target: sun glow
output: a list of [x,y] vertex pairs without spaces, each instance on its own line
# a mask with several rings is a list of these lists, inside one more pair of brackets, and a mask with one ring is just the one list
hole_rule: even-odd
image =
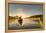
[[23,8],[20,8],[16,9],[17,13],[11,14],[9,15],[14,17],[15,16],[16,16],[20,17],[20,15],[23,19],[30,16],[30,15],[24,13]]
[[29,17],[27,15],[23,14],[18,14],[19,18],[21,15],[23,19],[24,18]]

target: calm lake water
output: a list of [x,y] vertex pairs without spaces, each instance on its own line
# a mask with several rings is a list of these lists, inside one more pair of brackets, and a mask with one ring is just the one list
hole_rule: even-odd
[[18,19],[15,20],[14,18],[13,20],[9,20],[9,29],[30,29],[34,28],[32,29],[36,28],[40,28],[39,21],[37,21],[37,22],[30,19],[23,19],[22,24],[23,25],[19,24]]

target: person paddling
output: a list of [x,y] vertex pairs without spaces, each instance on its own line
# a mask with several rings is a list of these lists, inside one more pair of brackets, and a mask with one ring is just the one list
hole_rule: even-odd
[[22,26],[23,19],[21,17],[23,16],[20,16],[18,21],[20,25],[21,24]]

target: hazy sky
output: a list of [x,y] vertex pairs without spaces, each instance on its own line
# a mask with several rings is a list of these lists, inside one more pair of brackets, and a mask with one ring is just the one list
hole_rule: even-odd
[[25,4],[9,4],[9,15],[12,16],[21,15],[19,14],[24,15],[29,15],[27,16],[36,15],[42,14],[42,6],[38,5],[33,5],[27,4],[29,5]]

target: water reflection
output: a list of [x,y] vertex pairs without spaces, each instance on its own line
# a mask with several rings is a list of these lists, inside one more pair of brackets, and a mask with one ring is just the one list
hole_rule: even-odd
[[41,21],[37,20],[33,20],[29,19],[24,19],[21,21],[17,21],[20,19],[11,19],[13,20],[9,20],[9,29],[29,29],[40,28],[40,23],[39,22]]

